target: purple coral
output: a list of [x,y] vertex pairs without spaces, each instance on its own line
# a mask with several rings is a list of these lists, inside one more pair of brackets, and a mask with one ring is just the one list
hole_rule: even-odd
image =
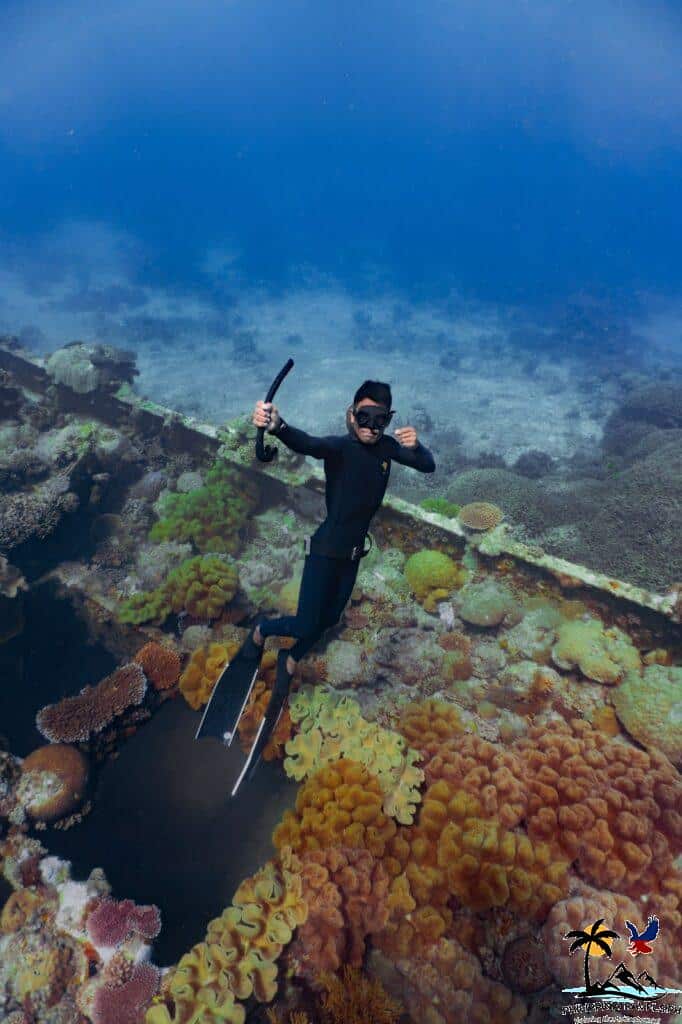
[[151,940],[159,934],[161,921],[159,909],[155,905],[138,906],[131,900],[118,901],[107,898],[100,901],[87,918],[86,926],[92,941],[98,946],[111,947],[118,946],[130,936],[136,934],[147,940]]
[[93,1024],[141,1024],[145,1010],[158,990],[160,974],[159,970],[152,964],[144,962],[133,965],[128,980],[120,985],[105,984],[98,987],[93,1000],[92,1015]]

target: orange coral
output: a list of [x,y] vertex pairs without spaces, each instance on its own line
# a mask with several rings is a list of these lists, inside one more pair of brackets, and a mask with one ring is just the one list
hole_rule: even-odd
[[181,665],[179,656],[175,650],[168,646],[153,641],[144,645],[134,657],[134,661],[141,665],[148,680],[156,690],[163,690],[170,689],[175,686],[179,679]]
[[463,726],[457,710],[454,706],[444,701],[431,699],[409,703],[403,707],[397,729],[407,740],[409,745],[422,753],[426,761],[437,752],[444,741],[463,732]]
[[180,677],[180,690],[190,706],[196,711],[209,700],[216,681],[225,667],[238,651],[240,645],[238,641],[231,641],[226,644],[211,643],[206,647],[197,648],[193,653],[188,664]]
[[485,817],[498,819],[504,827],[511,828],[517,825],[525,815],[527,802],[523,779],[523,767],[519,757],[504,747],[488,742],[477,736],[467,734],[457,739],[444,742],[425,767],[426,782],[430,785],[440,779],[447,781],[453,788],[458,788],[477,797],[481,804]]
[[[529,919],[542,918],[567,890],[566,874],[569,862],[553,858],[551,848],[545,843],[532,842],[524,833],[504,830],[497,821],[481,818],[481,804],[472,796],[459,791],[449,802],[447,808],[447,822],[438,841],[438,864],[444,870],[449,890],[455,895],[461,904],[476,912],[486,911],[497,907],[507,907]],[[445,796],[446,783],[440,781],[432,789],[440,787]]]
[[299,929],[289,951],[290,962],[294,965],[297,974],[312,983],[319,972],[327,970],[337,971],[343,963],[358,967],[362,964],[365,948],[365,937],[382,929],[388,920],[388,876],[382,865],[367,850],[334,848],[309,852],[301,856],[301,874],[303,886],[303,897],[309,908],[308,919]]
[[584,720],[575,720],[570,723],[556,722],[534,728],[516,745],[522,759],[529,792],[527,822],[530,838],[549,842],[559,854],[574,862],[583,878],[598,886],[636,895],[644,891],[658,893],[672,873],[672,862],[682,834],[682,819],[678,809],[682,804],[682,789],[679,776],[664,756],[656,751],[646,752],[607,737]]
[[321,996],[321,1024],[376,1024],[397,1024],[403,1008],[389,996],[377,979],[367,979],[357,967],[345,965],[341,977],[325,971],[319,979],[325,993]]
[[53,821],[69,814],[80,804],[84,796],[88,780],[89,768],[87,758],[76,748],[67,744],[52,744],[35,749],[22,763],[22,775],[19,785],[20,798],[30,816],[41,821]]
[[273,840],[278,850],[287,845],[297,852],[340,846],[368,849],[375,857],[382,857],[389,841],[396,835],[397,827],[393,819],[385,815],[382,809],[384,795],[378,780],[362,765],[349,759],[341,759],[312,776],[299,790],[296,802],[296,811],[286,811],[282,821],[273,832]]
[[616,713],[611,705],[602,705],[596,709],[592,714],[591,719],[593,726],[606,736],[611,737],[618,736],[621,730]]

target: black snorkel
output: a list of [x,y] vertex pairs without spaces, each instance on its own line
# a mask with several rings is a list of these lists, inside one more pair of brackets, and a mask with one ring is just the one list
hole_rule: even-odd
[[[276,458],[278,450],[276,446],[265,446],[263,441],[265,430],[264,426],[257,428],[256,449],[256,455],[259,461],[264,462],[271,462]],[[265,398],[265,403],[271,403],[279,387],[286,376],[294,366],[294,360],[289,358],[276,377],[270,387]]]

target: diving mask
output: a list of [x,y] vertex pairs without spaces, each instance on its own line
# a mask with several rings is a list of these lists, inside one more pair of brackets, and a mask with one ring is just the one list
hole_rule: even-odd
[[371,429],[374,432],[382,432],[389,424],[395,412],[391,411],[382,406],[364,406],[354,411],[355,420],[359,428]]

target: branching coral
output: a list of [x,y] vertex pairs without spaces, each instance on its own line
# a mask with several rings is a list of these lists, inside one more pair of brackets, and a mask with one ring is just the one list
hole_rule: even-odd
[[52,821],[69,815],[82,801],[88,781],[88,762],[86,757],[74,747],[66,744],[55,743],[35,749],[22,763],[22,773],[17,792],[17,798],[32,818],[42,821]]
[[170,647],[153,641],[144,645],[137,653],[134,658],[142,667],[148,680],[157,691],[161,691],[173,688],[178,681],[180,674],[180,658],[176,651]]
[[450,556],[438,550],[423,549],[410,556],[404,566],[404,574],[414,595],[427,611],[434,612],[439,601],[445,600],[453,589],[462,586],[466,578],[466,572],[454,562]]
[[682,803],[682,788],[678,773],[659,751],[646,752],[605,736],[585,721],[575,720],[570,723],[554,722],[530,730],[527,737],[517,743],[529,796],[526,820],[530,838],[550,843],[559,854],[574,862],[582,878],[596,885],[636,896],[644,891],[654,894],[662,891],[672,874],[672,863],[682,837],[682,820],[678,811]]
[[258,505],[260,498],[258,485],[251,477],[241,473],[225,460],[218,460],[207,474],[205,485],[185,493],[170,494],[163,498],[161,506],[162,518],[151,528],[150,539],[157,541],[175,540],[193,542],[199,552],[224,552],[237,555],[240,543],[239,532]]
[[147,684],[142,667],[137,663],[130,663],[120,667],[93,687],[87,686],[78,695],[65,698],[56,704],[48,705],[39,711],[36,717],[37,729],[50,741],[56,743],[86,742],[91,735],[99,732],[130,707],[141,704],[146,692]]
[[236,593],[238,586],[238,572],[236,566],[225,557],[217,556],[197,556],[182,562],[180,566],[170,572],[162,585],[154,590],[133,595],[120,603],[119,616],[122,622],[134,624],[150,621],[160,626],[170,614],[185,611],[198,619],[210,619],[217,618]]
[[321,1024],[382,1024],[396,1024],[402,1013],[402,1007],[398,1002],[391,998],[377,979],[369,979],[354,965],[345,965],[340,976],[329,972],[322,973],[319,978],[319,983],[323,990],[319,1010]]
[[682,766],[682,666],[666,666],[652,663],[645,668],[641,676],[635,672],[630,672],[613,693],[613,702],[618,718],[633,737],[648,749],[659,748],[675,764]]
[[340,758],[349,758],[362,764],[377,778],[385,794],[384,811],[405,825],[411,823],[420,798],[419,787],[423,779],[423,772],[415,765],[420,756],[416,751],[408,749],[403,736],[363,719],[359,703],[323,687],[303,687],[290,703],[291,720],[300,726],[298,734],[286,744],[287,757],[284,763],[286,773],[298,780],[308,777],[324,764],[332,763]]
[[556,643],[552,649],[552,659],[559,668],[569,670],[577,666],[586,678],[600,683],[612,685],[620,681],[626,672],[640,669],[640,655],[628,636],[616,627],[606,628],[599,619],[581,619],[563,623],[559,629]]
[[145,1024],[217,1024],[221,1022],[244,1024],[246,1013],[241,1001],[252,996],[262,1002],[269,1002],[276,993],[277,968],[274,962],[291,939],[296,928],[305,922],[309,910],[303,898],[299,863],[284,849],[280,863],[269,862],[254,876],[244,881],[235,894],[232,906],[224,910],[222,915],[209,923],[205,941],[194,946],[163,981],[162,1001],[147,1011]]
[[301,872],[304,899],[309,907],[308,919],[298,930],[286,956],[297,974],[313,984],[318,973],[325,970],[337,970],[344,964],[360,967],[364,956],[366,936],[381,930],[388,920],[387,900],[389,880],[385,868],[366,850],[335,847],[306,853],[301,856]]

